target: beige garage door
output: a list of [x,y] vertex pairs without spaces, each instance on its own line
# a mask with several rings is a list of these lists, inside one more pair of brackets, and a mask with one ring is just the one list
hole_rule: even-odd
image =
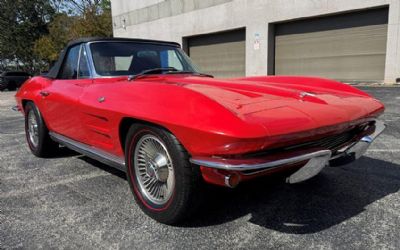
[[200,68],[202,72],[214,75],[216,77],[237,77],[245,75],[245,30],[243,29],[215,34],[204,35],[187,38],[188,54],[192,59]]
[[[278,27],[275,39],[275,74],[280,75],[312,75],[326,77],[340,80],[348,82],[357,81],[381,81],[384,79],[387,33],[387,9],[382,10],[374,10],[360,14],[346,14],[347,17],[340,17],[339,19],[315,20],[294,25],[292,28],[288,27],[281,30]],[[324,24],[324,21],[333,23],[335,25],[329,24]],[[299,32],[303,29],[306,32]],[[360,18],[365,18],[365,20],[360,20]],[[348,22],[342,24],[339,22]]]

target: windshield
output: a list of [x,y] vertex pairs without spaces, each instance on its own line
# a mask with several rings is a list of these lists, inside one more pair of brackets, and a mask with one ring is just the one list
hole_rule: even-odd
[[199,70],[190,59],[180,48],[169,45],[143,43],[129,42],[96,42],[89,45],[92,55],[95,69],[97,74],[103,76],[110,76],[133,75],[139,74],[144,71],[157,68],[173,68],[179,71],[199,73]]

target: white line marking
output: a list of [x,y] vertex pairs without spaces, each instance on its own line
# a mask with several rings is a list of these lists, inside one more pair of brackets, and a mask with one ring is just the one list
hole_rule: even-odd
[[69,183],[76,182],[93,178],[111,175],[110,173],[106,172],[103,172],[99,173],[91,173],[91,174],[75,176],[70,178],[60,180],[42,185],[36,186],[31,186],[28,188],[24,188],[17,190],[13,190],[9,192],[1,194],[0,198],[6,198],[14,196],[22,195],[26,193],[30,193],[43,189],[60,185],[64,185]]
[[396,152],[400,152],[400,149],[368,149],[367,153],[368,152],[391,152],[395,153]]

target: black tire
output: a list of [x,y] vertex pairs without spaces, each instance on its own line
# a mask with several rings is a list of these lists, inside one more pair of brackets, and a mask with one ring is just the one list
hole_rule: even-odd
[[[141,124],[133,124],[130,128],[126,138],[125,149],[125,155],[127,170],[127,178],[132,192],[137,203],[146,214],[159,222],[166,224],[178,224],[193,214],[197,209],[202,199],[202,189],[203,181],[201,176],[199,167],[191,164],[189,161],[189,155],[173,134],[161,128],[153,126]],[[147,198],[139,184],[135,171],[135,151],[139,141],[146,136],[151,136],[157,139],[163,143],[167,151],[168,156],[172,163],[172,167],[174,172],[174,186],[172,194],[166,203],[161,205],[154,203]]]
[[[35,156],[42,157],[49,157],[54,155],[57,151],[59,147],[59,144],[55,142],[50,138],[48,130],[39,110],[33,102],[28,102],[25,106],[24,110],[25,112],[25,132],[28,145],[31,151]],[[29,124],[29,116],[31,113],[35,117],[37,124],[37,143],[34,143],[30,137]]]

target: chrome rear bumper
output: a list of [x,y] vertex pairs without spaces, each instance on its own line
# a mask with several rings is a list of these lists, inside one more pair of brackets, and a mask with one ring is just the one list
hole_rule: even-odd
[[339,150],[339,153],[332,157],[332,152],[329,150],[309,150],[292,153],[282,153],[278,155],[265,156],[261,158],[241,159],[231,159],[207,157],[194,157],[189,160],[194,164],[216,169],[231,171],[254,171],[257,173],[261,171],[265,171],[284,166],[305,162],[305,165],[287,179],[288,183],[297,183],[309,179],[317,174],[327,165],[333,160],[337,161],[340,158],[348,157],[354,160],[360,158],[366,151],[374,139],[382,133],[386,126],[382,121],[376,120],[375,123],[375,130],[372,134],[359,139],[361,140]]

